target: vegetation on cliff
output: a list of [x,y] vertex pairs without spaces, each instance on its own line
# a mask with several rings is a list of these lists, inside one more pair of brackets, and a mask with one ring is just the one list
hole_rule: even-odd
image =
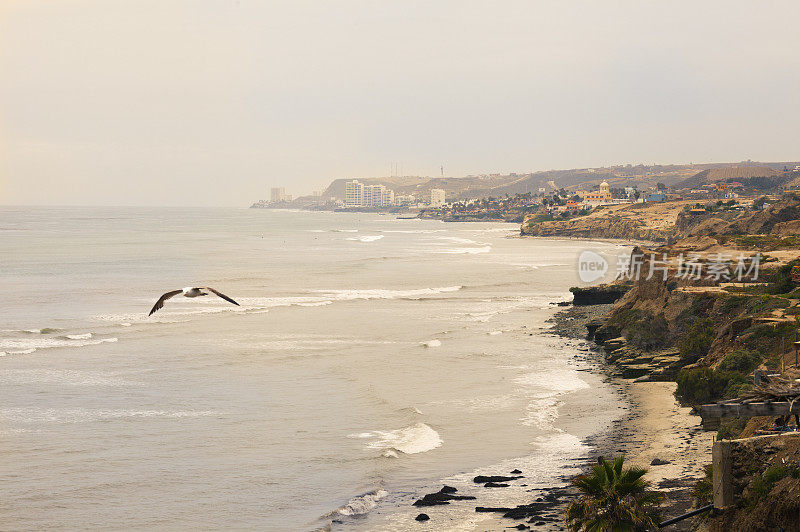
[[612,462],[601,457],[590,474],[578,476],[573,482],[583,495],[568,507],[566,513],[566,521],[569,528],[574,531],[616,530],[634,532],[654,529],[658,526],[660,515],[658,505],[663,498],[662,494],[649,488],[650,484],[643,479],[647,469],[635,467],[624,467],[624,456],[618,456]]
[[[605,348],[606,358],[623,376],[648,380],[673,380],[677,383],[676,396],[683,404],[696,405],[743,396],[753,388],[754,371],[778,372],[795,362],[793,343],[797,338],[800,321],[800,249],[798,235],[787,234],[788,228],[800,227],[800,196],[791,194],[757,212],[705,216],[703,220],[686,220],[674,243],[653,249],[635,248],[634,252],[644,257],[642,271],[647,271],[648,262],[667,254],[668,276],[638,277],[625,295],[618,300],[604,319],[593,321],[589,330],[595,341]],[[791,449],[754,450],[752,456],[744,457],[744,468],[736,473],[743,502],[715,516],[703,518],[711,530],[750,529],[795,530],[800,506],[796,468],[787,462],[795,463],[800,442]],[[679,275],[678,255],[697,254],[701,263],[707,267],[713,254],[766,251],[760,247],[766,245],[768,255],[763,256],[757,282],[743,283],[705,276],[694,278]],[[774,419],[754,418],[745,424],[744,420],[722,420],[718,437],[733,438],[749,436],[774,424]],[[699,505],[706,504],[710,496],[710,477],[699,481],[696,493]]]

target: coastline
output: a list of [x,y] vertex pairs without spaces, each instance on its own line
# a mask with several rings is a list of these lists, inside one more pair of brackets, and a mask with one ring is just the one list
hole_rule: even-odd
[[[600,457],[609,457],[626,454],[626,464],[647,468],[645,479],[651,482],[653,488],[665,493],[666,497],[661,509],[664,520],[690,511],[693,503],[692,490],[696,482],[705,476],[704,465],[709,461],[714,433],[702,431],[697,417],[691,414],[691,408],[679,405],[673,394],[676,384],[672,382],[634,382],[614,375],[614,368],[605,362],[603,352],[593,342],[589,342],[589,348],[581,353],[588,364],[586,370],[609,384],[625,406],[624,413],[605,429],[583,440],[590,449],[587,456],[573,459],[584,474],[588,473]],[[530,527],[542,530],[566,530],[562,515],[569,502],[579,495],[577,490],[568,484],[543,490],[547,494],[531,499],[540,515],[551,517],[546,522],[536,518],[515,519],[496,514],[495,519],[482,521],[476,530],[499,530],[513,528]],[[591,305],[568,308],[557,312],[548,321],[553,324],[548,332],[572,340],[585,340],[587,321],[605,315],[612,305]],[[691,520],[671,526],[671,530],[690,530]],[[660,465],[651,465],[655,458],[666,463]]]
[[[703,431],[698,416],[692,415],[690,407],[680,406],[673,394],[677,383],[659,381],[639,382],[614,375],[615,368],[605,362],[601,349],[592,342],[592,351],[598,358],[599,370],[630,406],[627,413],[604,432],[587,442],[593,447],[593,459],[585,465],[587,473],[600,456],[609,457],[624,453],[626,457],[626,464],[647,468],[645,479],[651,482],[653,488],[665,493],[666,498],[661,510],[665,519],[688,512],[693,502],[692,490],[696,481],[705,476],[704,467],[710,460],[712,443],[715,433]],[[606,314],[612,305],[569,307],[553,316],[554,330],[565,336],[586,335],[586,322]],[[671,526],[671,530],[688,530],[689,521]],[[655,459],[669,463],[652,465]]]

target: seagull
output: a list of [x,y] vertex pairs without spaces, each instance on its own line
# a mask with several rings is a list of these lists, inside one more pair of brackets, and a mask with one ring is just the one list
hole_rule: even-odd
[[185,297],[193,298],[196,297],[209,295],[208,292],[203,292],[204,289],[235,305],[239,306],[238,303],[229,297],[210,287],[185,287],[187,288],[167,292],[160,297],[153,307],[148,315],[149,316],[156,312],[164,306],[164,302],[174,296],[181,294]]

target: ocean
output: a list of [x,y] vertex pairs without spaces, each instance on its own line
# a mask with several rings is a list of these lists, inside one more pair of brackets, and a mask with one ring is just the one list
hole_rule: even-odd
[[[399,220],[389,215],[245,209],[1,207],[0,212],[0,284],[4,301],[0,311],[0,529],[222,528],[272,530],[406,530],[481,530],[491,518],[473,508],[526,503],[547,486],[562,485],[590,449],[584,440],[606,426],[625,409],[613,389],[596,373],[585,343],[550,335],[547,321],[578,280],[575,260],[586,248],[612,258],[626,249],[616,243],[517,238],[519,225],[496,223],[447,223],[431,220]],[[479,498],[430,509],[431,521],[418,525],[413,501],[444,483]],[[146,315],[160,293],[187,286],[211,286],[240,302],[239,308],[213,296],[191,299],[176,296],[151,318]],[[526,484],[491,491],[471,483],[475,474],[506,474],[513,468],[522,469]]]

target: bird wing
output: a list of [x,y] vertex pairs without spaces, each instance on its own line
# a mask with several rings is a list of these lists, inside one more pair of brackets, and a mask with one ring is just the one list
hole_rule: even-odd
[[148,317],[164,306],[164,302],[174,296],[179,294],[183,292],[183,290],[176,290],[165,293],[161,296],[155,304],[148,315]]
[[202,287],[207,290],[208,290],[223,299],[235,305],[240,306],[238,303],[229,297],[218,291],[210,287]]

